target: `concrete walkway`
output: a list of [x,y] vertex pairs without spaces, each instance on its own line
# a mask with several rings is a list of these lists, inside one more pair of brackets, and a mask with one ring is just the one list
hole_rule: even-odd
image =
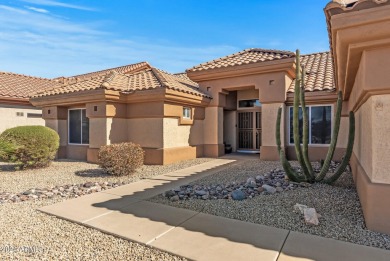
[[218,159],[195,166],[104,191],[69,200],[39,209],[40,211],[90,227],[100,230],[104,232],[166,251],[179,256],[194,260],[260,260],[264,261],[273,260],[341,260],[345,261],[374,260],[390,261],[390,251],[383,250],[310,235],[206,214],[189,210],[177,208],[145,201],[147,199],[200,178],[217,172],[228,165],[241,163],[245,158],[236,157],[236,159]]

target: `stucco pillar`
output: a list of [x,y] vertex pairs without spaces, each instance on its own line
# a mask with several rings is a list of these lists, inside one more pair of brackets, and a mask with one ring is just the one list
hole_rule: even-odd
[[67,158],[67,147],[68,139],[67,116],[67,108],[55,106],[45,107],[42,110],[42,116],[45,121],[45,126],[50,128],[56,131],[60,138],[60,144],[59,149],[57,153],[57,158]]
[[286,99],[286,92],[290,85],[292,80],[287,74],[283,74],[282,77],[276,78],[273,80],[266,82],[259,83],[256,87],[259,91],[259,99],[262,105],[261,121],[262,123],[262,134],[260,152],[260,159],[265,160],[279,161],[279,156],[276,143],[276,127],[277,113],[279,108],[282,107],[282,114],[280,131],[282,147],[285,147],[286,136],[285,120],[286,122],[286,107],[285,103]]
[[208,107],[205,109],[204,132],[204,157],[218,157],[224,155],[223,132],[223,107]]
[[87,153],[87,161],[95,163],[98,162],[98,152],[101,146],[127,141],[127,121],[125,117],[126,115],[126,105],[122,104],[108,104],[103,102],[101,103],[92,103],[86,105],[86,114],[89,119],[89,147]]
[[277,112],[280,107],[282,107],[281,129],[280,130],[282,146],[283,148],[285,145],[285,121],[286,117],[285,115],[286,111],[286,107],[284,103],[272,103],[268,104],[262,104],[262,136],[261,140],[262,140],[260,151],[260,158],[264,160],[279,160],[278,150],[276,144],[276,128]]

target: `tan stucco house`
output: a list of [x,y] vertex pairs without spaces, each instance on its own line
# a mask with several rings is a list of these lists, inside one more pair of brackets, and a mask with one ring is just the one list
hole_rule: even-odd
[[[37,93],[31,100],[32,104],[43,108],[43,116],[48,126],[58,131],[61,139],[59,157],[96,162],[99,148],[106,144],[129,141],[139,144],[146,150],[146,164],[164,164],[203,156],[218,157],[223,155],[228,143],[234,151],[258,153],[261,160],[278,160],[275,133],[277,109],[283,107],[283,144],[290,159],[295,159],[295,152],[292,146],[292,135],[290,131],[295,71],[295,53],[288,51],[257,49],[249,49],[198,65],[181,74],[171,74],[158,69],[145,62],[67,78],[59,78],[57,87]],[[337,90],[342,90],[344,102],[340,130],[335,159],[339,160],[346,149],[349,111],[354,111],[356,116],[356,139],[351,163],[368,228],[390,234],[390,176],[387,170],[390,165],[390,73],[390,2],[386,0],[362,0],[358,1],[337,1],[329,3],[325,9],[330,39],[331,52],[302,55],[301,60],[306,69],[306,94],[309,113],[310,141],[309,149],[311,160],[324,159],[330,141]]]
[[[282,105],[285,109],[285,125],[289,126],[289,114],[294,88],[294,62],[295,56],[294,52],[259,49],[248,49],[237,53],[193,67],[182,74],[170,74],[153,67],[145,62],[67,78],[59,78],[60,86],[39,93],[31,100],[34,105],[43,107],[43,115],[47,125],[60,132],[61,142],[59,157],[71,158],[96,162],[98,149],[103,145],[120,142],[131,141],[139,144],[146,150],[146,164],[166,164],[181,160],[203,156],[212,157],[222,156],[225,152],[225,144],[231,145],[233,151],[259,153],[262,159],[277,160],[275,134],[276,109]],[[301,56],[302,62],[307,69],[307,89],[311,120],[311,154],[313,159],[322,159],[330,139],[333,110],[336,97],[333,75],[332,59],[329,52]],[[295,157],[294,151],[290,145],[289,130],[285,134],[285,143],[290,159]],[[337,157],[343,152],[345,139],[340,139]]]
[[0,72],[0,133],[9,128],[10,128],[22,125],[45,125],[45,122],[42,118],[42,113],[41,109],[34,106],[29,102],[29,98],[37,92],[50,88],[56,85],[55,81],[48,79],[6,72]]
[[189,79],[185,74],[170,74],[153,67],[145,62],[111,69],[67,78],[57,79],[60,83],[55,88],[39,93],[31,100],[34,105],[43,107],[43,117],[46,121],[46,125],[58,131],[61,139],[60,144],[59,157],[91,161],[96,162],[99,148],[106,144],[130,141],[140,144],[146,152],[145,163],[150,164],[166,164],[181,160],[203,156],[203,146],[205,110],[211,99],[210,95],[198,88],[197,84]]

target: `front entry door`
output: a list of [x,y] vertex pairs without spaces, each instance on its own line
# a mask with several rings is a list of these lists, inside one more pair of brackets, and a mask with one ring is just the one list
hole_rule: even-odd
[[238,149],[242,150],[259,151],[261,144],[261,112],[251,111],[249,112],[238,112]]

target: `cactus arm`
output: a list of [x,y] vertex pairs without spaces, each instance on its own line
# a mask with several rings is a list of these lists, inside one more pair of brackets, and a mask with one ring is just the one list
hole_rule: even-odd
[[284,170],[286,174],[290,180],[296,182],[301,182],[306,180],[298,174],[298,173],[294,171],[287,159],[286,160],[285,152],[281,147],[280,128],[282,110],[281,106],[278,110],[276,126],[276,140],[279,156]]
[[304,173],[308,180],[311,180],[310,174],[307,169],[306,165],[304,161],[302,152],[301,148],[299,130],[299,109],[300,93],[301,77],[300,56],[300,52],[298,49],[296,52],[296,75],[294,93],[293,116],[293,129],[294,145],[297,158],[298,161],[302,168],[303,173]]
[[331,141],[327,154],[326,159],[325,157],[324,163],[318,175],[315,180],[318,181],[322,181],[325,177],[329,169],[331,161],[333,157],[337,142],[340,125],[341,114],[342,104],[342,93],[343,92],[339,91],[338,95],[337,106],[336,104],[337,109],[335,117],[335,121],[332,134]]
[[308,123],[309,125],[308,114],[306,109],[305,94],[305,80],[304,80],[306,72],[304,67],[302,67],[302,85],[300,95],[300,101],[302,109],[303,121],[303,137],[302,144],[303,142],[302,149],[303,159],[306,165],[307,170],[310,175],[310,181],[314,181],[314,172],[311,164],[309,158],[308,153],[309,133],[309,128]]
[[349,116],[349,135],[346,153],[341,163],[335,173],[335,174],[328,178],[324,180],[325,183],[330,184],[334,183],[344,172],[350,160],[353,150],[354,141],[355,135],[355,122],[354,113],[350,111]]

